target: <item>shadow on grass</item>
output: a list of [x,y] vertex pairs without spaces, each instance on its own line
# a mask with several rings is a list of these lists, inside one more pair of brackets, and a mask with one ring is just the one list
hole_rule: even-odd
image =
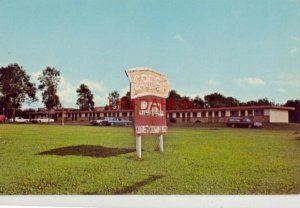
[[91,145],[79,145],[75,146],[71,146],[54,149],[38,153],[38,155],[48,155],[69,156],[84,156],[105,158],[108,157],[115,156],[132,152],[135,152],[135,149],[119,148],[114,148],[101,146]]
[[[137,182],[130,186],[127,186],[118,190],[112,194],[122,195],[120,194],[130,194],[135,191],[136,191],[140,188],[155,181],[164,177],[165,176],[159,175],[151,175],[146,179],[139,182]],[[92,192],[94,193],[83,193],[83,194],[87,195],[91,195],[104,194],[102,193]]]
[[125,187],[116,191],[114,194],[129,194],[133,192],[138,190],[139,188],[144,186],[157,180],[163,178],[163,176],[161,175],[151,175],[151,176],[144,180],[133,184],[133,185]]

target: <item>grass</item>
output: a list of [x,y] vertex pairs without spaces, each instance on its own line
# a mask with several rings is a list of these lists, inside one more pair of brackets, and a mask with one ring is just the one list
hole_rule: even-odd
[[161,153],[155,150],[155,137],[143,138],[142,151],[142,159],[136,159],[135,143],[131,128],[121,127],[66,126],[46,125],[0,125],[0,194],[291,194],[300,192],[300,144],[299,133],[294,130],[246,129],[214,128],[170,128],[164,140],[165,152]]

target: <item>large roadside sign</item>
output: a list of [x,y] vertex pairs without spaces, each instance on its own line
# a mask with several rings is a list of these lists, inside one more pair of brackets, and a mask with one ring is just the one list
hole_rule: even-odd
[[148,68],[132,68],[125,71],[129,79],[130,83],[130,87],[131,99],[133,99],[134,105],[134,133],[136,137],[137,141],[137,148],[138,156],[141,157],[140,142],[142,135],[158,135],[160,140],[159,144],[161,152],[163,150],[162,141],[164,136],[161,136],[167,132],[166,103],[166,99],[169,93],[170,89],[168,81],[166,76],[152,69]]

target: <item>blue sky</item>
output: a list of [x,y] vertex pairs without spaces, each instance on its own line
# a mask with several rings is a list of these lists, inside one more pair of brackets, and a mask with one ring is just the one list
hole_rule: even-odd
[[[150,67],[167,75],[172,87],[180,93],[193,97],[197,95],[202,97],[207,93],[219,92],[227,96],[232,96],[244,101],[266,97],[278,103],[283,103],[288,99],[300,99],[300,0],[186,0],[182,1],[144,0],[79,1],[57,0],[42,1],[38,0],[24,1],[0,0],[0,66],[16,63],[22,65],[35,82],[39,72],[47,66],[53,66],[61,71],[62,79],[59,88],[59,94],[64,106],[76,107],[76,88],[83,82],[89,85],[95,96],[96,106],[105,104],[108,93],[114,89],[124,93],[130,84],[123,70],[133,67]],[[33,107],[44,106],[39,101]]]

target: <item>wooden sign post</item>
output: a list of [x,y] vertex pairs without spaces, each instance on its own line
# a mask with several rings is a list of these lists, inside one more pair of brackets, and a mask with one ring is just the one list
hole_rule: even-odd
[[141,159],[141,143],[142,135],[158,135],[158,142],[159,150],[163,153],[163,134],[167,133],[166,106],[166,99],[169,93],[170,88],[168,82],[167,77],[158,72],[148,68],[133,68],[125,71],[130,81],[130,85],[131,99],[133,99],[134,105],[134,132],[136,139],[136,146],[137,156]]

